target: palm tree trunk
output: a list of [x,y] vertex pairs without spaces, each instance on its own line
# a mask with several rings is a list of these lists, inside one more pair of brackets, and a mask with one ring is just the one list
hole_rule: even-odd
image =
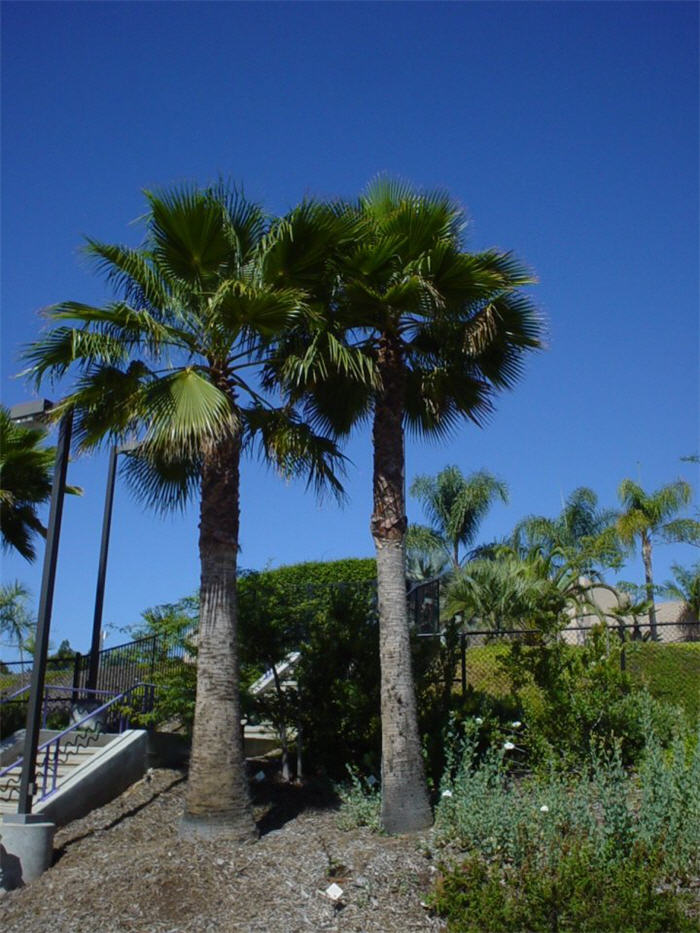
[[201,567],[200,612],[197,664],[197,690],[191,759],[182,830],[184,834],[208,837],[223,835],[244,839],[257,835],[249,795],[241,731],[237,631],[236,574],[239,522],[239,469],[241,446],[240,437],[228,437],[205,455],[202,469],[199,546]]
[[642,532],[642,556],[645,573],[645,577],[646,593],[649,604],[649,610],[648,614],[650,626],[650,631],[652,640],[656,641],[658,637],[657,624],[654,595],[654,589],[652,567],[652,551],[651,536],[646,532]]
[[407,525],[405,509],[403,433],[402,422],[405,378],[398,339],[384,336],[381,341],[378,363],[383,386],[376,396],[373,429],[374,457],[372,533],[376,547],[381,675],[382,763],[382,827],[389,833],[411,832],[429,827],[433,821],[428,798],[419,737],[408,624],[405,575],[405,534]]

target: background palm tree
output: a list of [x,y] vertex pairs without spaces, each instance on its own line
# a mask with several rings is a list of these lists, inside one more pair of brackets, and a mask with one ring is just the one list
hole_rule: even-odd
[[50,498],[55,452],[54,448],[41,446],[46,436],[45,431],[14,424],[6,407],[0,407],[0,532],[3,550],[14,549],[28,560],[33,560],[36,555],[32,539],[37,534],[45,536],[46,531],[38,516],[37,509]]
[[615,524],[618,514],[615,510],[599,508],[597,493],[587,487],[579,487],[567,496],[560,514],[553,519],[542,516],[528,516],[517,524],[512,535],[511,542],[514,548],[525,553],[534,548],[540,548],[547,553],[558,552],[561,560],[578,564],[581,573],[590,576],[596,576],[599,568],[620,566],[622,556]]
[[462,560],[459,552],[460,546],[467,547],[474,544],[481,523],[496,499],[508,503],[508,486],[484,469],[465,477],[457,466],[448,466],[434,477],[422,475],[415,478],[410,488],[410,494],[420,501],[430,522],[430,526],[410,525],[407,536],[407,545],[441,553],[455,571],[460,567]]
[[14,647],[18,650],[20,662],[23,669],[24,657],[24,652],[27,648],[30,636],[35,628],[35,623],[31,616],[27,606],[29,595],[27,588],[18,581],[0,586],[0,633],[10,640],[6,644]]
[[[406,596],[404,461],[404,426],[419,435],[446,436],[463,416],[480,426],[492,411],[494,392],[512,386],[519,378],[524,352],[540,346],[541,324],[529,299],[518,290],[533,281],[531,275],[509,254],[493,250],[471,255],[460,244],[465,215],[444,193],[422,194],[399,182],[378,179],[354,205],[334,207],[334,215],[347,218],[354,231],[334,260],[334,285],[313,329],[298,333],[286,346],[280,366],[293,399],[304,395],[308,419],[342,436],[360,422],[371,419],[374,457],[372,532],[377,558],[380,633],[382,734],[382,826],[391,833],[425,828],[432,820],[424,778],[411,665]],[[358,375],[349,372],[359,353],[368,365]]]
[[644,566],[646,595],[649,605],[648,614],[652,638],[657,638],[657,629],[652,561],[652,548],[655,537],[667,542],[700,543],[700,522],[690,518],[676,517],[691,501],[692,489],[689,483],[680,479],[651,493],[646,493],[641,486],[629,479],[624,479],[619,488],[618,495],[624,511],[617,518],[617,530],[621,540],[627,546],[634,547],[639,541]]
[[694,637],[698,638],[698,627],[700,623],[700,562],[697,562],[689,568],[685,568],[675,562],[671,567],[675,580],[666,581],[662,588],[662,592],[665,597],[679,601],[683,604],[680,621]]
[[509,629],[538,631],[542,635],[555,634],[571,623],[574,613],[593,613],[603,621],[605,616],[595,602],[594,595],[596,584],[581,577],[578,562],[569,563],[556,549],[548,552],[536,547],[524,554],[508,547],[501,547],[491,557],[472,560],[459,569],[448,586],[444,612],[447,618],[461,613],[466,625],[495,632]]
[[145,243],[139,250],[89,241],[87,249],[117,293],[117,300],[101,308],[70,301],[54,307],[49,316],[57,325],[26,352],[36,380],[78,370],[75,390],[58,407],[57,413],[74,408],[76,436],[84,450],[106,440],[116,444],[134,433],[141,439],[137,452],[127,457],[126,476],[143,500],[160,509],[176,508],[200,494],[199,549],[201,573],[196,710],[183,831],[206,835],[221,833],[244,837],[255,833],[241,742],[237,633],[236,572],[239,524],[239,468],[242,449],[254,439],[285,474],[306,470],[310,481],[341,490],[332,468],[340,463],[332,443],[317,438],[291,408],[275,409],[260,395],[255,377],[256,361],[264,355],[267,344],[303,310],[303,292],[280,285],[266,273],[265,257],[276,234],[258,206],[220,186],[209,190],[183,189],[148,195]]

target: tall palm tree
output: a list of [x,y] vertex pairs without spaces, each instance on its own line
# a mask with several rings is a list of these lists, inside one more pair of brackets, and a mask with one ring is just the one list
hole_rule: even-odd
[[[422,194],[401,183],[381,179],[372,184],[355,205],[334,207],[334,215],[347,217],[355,232],[333,259],[330,297],[312,328],[296,334],[285,347],[277,372],[283,374],[293,399],[305,394],[307,413],[312,423],[344,436],[359,422],[371,420],[374,456],[372,531],[377,557],[380,634],[382,741],[382,824],[388,832],[405,832],[427,827],[432,819],[424,777],[411,666],[405,579],[405,559],[404,426],[419,435],[445,437],[463,416],[480,426],[492,411],[494,392],[512,386],[519,378],[524,353],[539,346],[542,327],[529,299],[518,289],[531,283],[533,278],[511,255],[494,250],[470,255],[462,249],[463,212],[445,193]],[[349,371],[358,354],[368,363],[360,378]]]
[[46,531],[37,514],[37,509],[50,499],[55,450],[41,445],[46,435],[45,431],[14,424],[7,409],[0,406],[0,533],[3,550],[14,549],[30,562],[36,555],[32,538],[37,534],[45,536]]
[[448,466],[434,477],[422,475],[415,478],[410,488],[410,494],[420,501],[431,523],[430,527],[418,525],[408,526],[408,542],[422,542],[427,549],[441,552],[449,561],[454,572],[461,566],[460,546],[468,547],[474,543],[482,520],[497,499],[507,504],[508,492],[506,484],[484,469],[465,477],[457,466]]
[[625,479],[620,485],[618,494],[623,510],[617,521],[617,530],[621,540],[627,546],[634,547],[639,541],[644,566],[646,595],[649,606],[648,614],[652,639],[657,639],[657,624],[654,597],[654,587],[652,561],[652,547],[655,538],[674,543],[700,543],[700,522],[690,518],[676,517],[692,499],[692,489],[689,483],[681,479],[666,485],[651,493],[647,493],[641,486],[630,479]]
[[57,410],[75,409],[75,434],[84,450],[108,439],[111,444],[135,433],[141,440],[138,450],[127,459],[126,476],[143,500],[161,509],[177,508],[199,493],[199,551],[201,574],[196,711],[183,832],[204,835],[223,833],[243,838],[254,833],[240,732],[236,581],[239,523],[239,472],[242,449],[257,437],[265,454],[289,474],[305,469],[311,483],[329,483],[337,493],[341,488],[332,468],[340,463],[333,443],[317,438],[290,407],[273,409],[260,394],[255,374],[266,345],[303,312],[303,292],[279,285],[266,271],[266,253],[276,236],[259,207],[220,186],[215,189],[181,189],[159,194],[149,193],[144,246],[135,249],[89,241],[87,249],[114,288],[118,299],[102,308],[71,301],[56,306],[48,315],[56,325],[26,352],[35,378],[63,376],[68,370],[77,371],[76,387]]

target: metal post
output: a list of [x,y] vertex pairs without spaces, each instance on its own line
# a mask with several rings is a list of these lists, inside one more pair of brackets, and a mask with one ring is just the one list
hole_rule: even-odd
[[27,714],[26,728],[17,817],[31,815],[32,798],[36,793],[36,757],[39,740],[46,665],[60,531],[72,426],[72,410],[61,417],[52,489],[38,616],[34,658]]
[[461,681],[462,695],[466,695],[467,685],[466,654],[466,635],[463,631],[460,635],[461,665]]
[[88,690],[97,690],[99,663],[99,655],[101,644],[101,631],[105,584],[113,503],[115,484],[117,459],[119,451],[117,446],[113,446],[110,451],[102,530],[102,534],[98,570],[88,676],[86,686]]
[[80,683],[80,677],[82,666],[82,656],[80,652],[76,652],[74,658],[73,680],[72,687],[71,702],[76,703],[78,699],[78,690]]

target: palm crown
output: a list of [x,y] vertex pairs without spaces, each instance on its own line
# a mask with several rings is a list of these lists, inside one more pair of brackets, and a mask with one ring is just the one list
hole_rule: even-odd
[[415,525],[409,526],[408,539],[410,545],[423,547],[428,551],[437,550],[449,558],[455,571],[460,565],[459,547],[473,545],[480,525],[495,500],[508,501],[507,485],[485,470],[478,471],[465,477],[457,466],[448,466],[435,477],[417,476],[410,487],[410,494],[420,501],[431,523],[430,527]]
[[551,518],[540,516],[528,516],[517,524],[512,536],[512,546],[523,554],[536,548],[548,553],[558,552],[554,563],[569,563],[578,565],[580,572],[590,577],[599,576],[597,567],[604,566],[618,567],[622,559],[615,524],[618,516],[616,510],[599,508],[597,493],[587,487],[579,487],[568,495],[558,516]]
[[[520,375],[523,352],[540,346],[542,323],[531,302],[519,289],[533,282],[532,276],[511,254],[494,250],[477,253],[464,253],[460,239],[465,225],[462,211],[445,193],[422,194],[401,183],[379,178],[356,204],[335,205],[334,215],[353,235],[333,266],[335,290],[325,305],[325,319],[312,331],[304,321],[303,333],[285,345],[280,370],[290,386],[304,387],[307,408],[314,422],[335,433],[347,434],[358,421],[369,416],[379,391],[388,342],[400,359],[402,413],[409,427],[419,433],[448,433],[462,415],[481,425],[492,410],[492,390],[511,387]],[[335,352],[344,365],[329,366],[325,343],[318,339],[319,330],[342,338],[343,348]],[[358,349],[374,366],[374,379],[366,369],[362,381],[346,361],[357,359]]]
[[331,464],[340,465],[335,447],[314,435],[290,409],[275,409],[261,396],[249,371],[266,345],[304,308],[304,292],[272,283],[265,271],[265,254],[275,237],[260,207],[221,187],[205,191],[185,190],[147,195],[149,209],[145,245],[138,250],[89,240],[86,250],[122,297],[103,308],[71,301],[54,306],[48,315],[57,325],[25,352],[34,378],[60,377],[73,365],[81,372],[75,388],[57,410],[75,409],[75,433],[82,447],[88,448],[107,438],[119,442],[134,433],[142,434],[137,456],[128,457],[126,473],[139,494],[162,509],[182,505],[198,488],[203,454],[219,444],[222,437],[259,438],[265,450],[286,473],[307,467],[310,480],[341,490]]

